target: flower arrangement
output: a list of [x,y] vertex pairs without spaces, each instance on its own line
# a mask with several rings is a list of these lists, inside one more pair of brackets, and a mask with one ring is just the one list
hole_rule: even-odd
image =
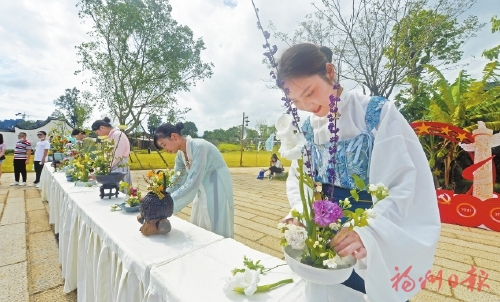
[[294,279],[285,279],[271,284],[263,285],[257,285],[260,281],[260,275],[264,274],[281,265],[278,265],[272,268],[266,268],[261,264],[259,259],[256,263],[244,256],[244,268],[236,268],[232,270],[232,276],[224,279],[226,283],[223,289],[226,292],[233,291],[250,296],[257,292],[263,292],[268,291],[283,284],[292,283]]
[[[303,251],[302,255],[301,262],[317,268],[342,268],[348,263],[337,255],[335,251],[330,248],[330,240],[337,234],[348,230],[352,230],[356,227],[363,227],[368,226],[370,219],[376,218],[376,214],[372,209],[375,204],[389,195],[388,188],[382,184],[372,185],[366,186],[361,178],[353,175],[357,189],[351,190],[351,197],[356,201],[360,201],[359,192],[366,190],[371,194],[374,201],[373,206],[367,209],[363,209],[359,208],[354,211],[349,210],[352,206],[351,201],[347,198],[338,201],[338,203],[333,202],[322,194],[306,198],[302,189],[301,192],[301,197],[303,205],[303,214],[293,209],[291,215],[300,221],[302,225],[279,223],[278,227],[282,232],[281,246],[285,246],[289,245],[294,249]],[[302,188],[305,185],[311,188],[316,187],[316,193],[321,190],[317,184],[313,183],[309,175],[300,171],[299,174],[299,184]],[[303,164],[302,160],[299,160],[299,171]]]
[[[335,167],[337,156],[337,143],[339,139],[337,121],[340,116],[338,109],[339,97],[333,94],[329,95],[329,112],[327,116],[329,122],[328,129],[331,135],[328,150],[329,154],[327,166],[328,181],[331,185],[329,192],[323,192],[321,183],[316,183],[311,163],[312,153],[307,146],[305,137],[299,126],[300,117],[289,96],[290,92],[283,79],[279,79],[277,70],[278,64],[274,56],[277,51],[276,45],[270,46],[269,39],[271,34],[264,30],[258,14],[258,10],[252,0],[257,19],[257,26],[264,36],[265,42],[262,46],[267,50],[264,54],[272,70],[269,75],[276,81],[276,86],[282,89],[284,93],[282,100],[287,113],[279,117],[275,125],[277,132],[276,137],[281,141],[280,154],[285,158],[298,161],[298,172],[299,188],[303,213],[291,210],[291,216],[299,221],[298,225],[289,223],[279,223],[278,228],[284,233],[281,242],[282,247],[290,245],[293,249],[302,251],[301,262],[316,268],[326,269],[340,268],[349,263],[340,258],[331,247],[335,243],[330,241],[339,233],[354,229],[354,227],[364,227],[369,224],[369,220],[376,217],[373,207],[376,203],[389,195],[388,188],[381,184],[367,186],[363,180],[356,175],[351,175],[357,188],[350,190],[352,200],[360,201],[359,192],[367,190],[372,196],[373,205],[368,209],[359,208],[353,211],[349,210],[352,206],[349,197],[339,201],[334,199]],[[339,94],[340,85],[335,82],[331,88]]]
[[53,153],[64,153],[66,150],[66,145],[71,142],[67,139],[70,133],[70,131],[65,122],[61,121],[57,121],[54,127],[52,127],[48,134],[49,138],[51,138],[50,140],[51,148]]
[[88,153],[80,153],[71,160],[71,164],[74,168],[74,172],[73,175],[74,179],[76,179],[81,182],[88,182],[92,167],[93,161],[89,155]]
[[177,172],[172,169],[167,169],[165,170],[156,170],[158,171],[152,170],[147,172],[144,178],[147,184],[147,190],[157,195],[160,199],[164,199],[164,193],[166,188],[173,186],[178,178],[182,172]]
[[127,198],[125,202],[125,203],[131,207],[134,207],[140,205],[142,195],[140,191],[139,192],[138,187],[131,187],[129,183],[121,181],[119,185],[121,191],[125,190],[127,193]]
[[94,159],[93,166],[95,175],[106,175],[110,173],[115,167],[122,167],[125,165],[119,162],[124,158],[120,157],[115,157],[116,150],[115,145],[113,140],[111,140],[106,136],[98,136],[99,141],[96,144],[96,150],[92,151]]
[[52,151],[55,153],[63,153],[66,151],[66,147],[69,142],[69,140],[65,137],[59,134],[57,134],[53,136],[51,141]]

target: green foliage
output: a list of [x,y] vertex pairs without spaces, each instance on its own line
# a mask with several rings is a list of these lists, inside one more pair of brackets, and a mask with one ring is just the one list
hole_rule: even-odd
[[498,82],[499,76],[498,72],[500,66],[498,61],[487,63],[483,71],[483,77],[479,80],[472,79],[467,75],[465,71],[460,71],[458,76],[454,82],[450,85],[439,70],[432,66],[426,66],[430,73],[437,77],[432,87],[435,89],[431,99],[429,119],[435,121],[449,123],[467,130],[476,129],[478,121],[482,121],[487,122],[490,127],[495,130],[500,130],[500,123],[498,120],[498,113],[500,109],[500,86],[490,84],[491,81]]
[[198,136],[198,129],[195,124],[196,123],[188,121],[183,123],[184,124],[184,128],[182,131],[182,135],[186,136],[188,135],[194,138],[197,138]]
[[[226,130],[221,129],[217,129],[210,131],[204,131],[203,138],[209,141],[215,145],[219,145],[220,143],[224,143],[241,144],[241,125],[239,126],[234,126]],[[244,144],[246,145],[256,141],[259,135],[257,131],[249,128],[245,128],[247,135],[244,140]]]
[[177,109],[176,93],[187,90],[199,80],[211,77],[213,64],[201,62],[201,52],[205,47],[202,39],[195,40],[189,27],[178,24],[171,16],[172,9],[167,0],[80,0],[77,5],[79,9],[79,18],[91,23],[92,29],[89,33],[91,40],[76,47],[82,69],[75,72],[91,72],[89,83],[94,87],[96,93],[87,93],[86,98],[100,103],[101,107],[109,110],[119,123],[130,126],[126,132],[137,127],[146,115],[167,113],[167,121],[176,120],[178,114],[182,114],[186,109]]
[[469,37],[473,36],[483,25],[478,22],[478,17],[470,16],[462,22],[458,22],[455,16],[446,11],[441,13],[436,10],[426,9],[413,11],[394,27],[390,45],[386,50],[385,54],[388,59],[398,65],[405,76],[403,82],[407,87],[402,89],[395,98],[396,104],[405,118],[410,122],[423,119],[429,114],[430,96],[431,87],[422,79],[426,64],[445,65],[456,63],[461,59],[463,52],[461,48]]
[[[482,53],[482,56],[490,60],[496,60],[499,58],[500,50],[500,45],[498,45],[490,49],[486,50]],[[491,18],[492,28],[491,30],[493,34],[494,33],[500,31],[500,19],[497,18],[497,16],[495,16]]]
[[156,130],[162,123],[162,118],[158,115],[153,113],[149,115],[147,124],[148,130],[150,135],[154,135],[154,134]]
[[[433,121],[447,123],[471,131],[476,128],[479,121],[484,121],[487,127],[496,131],[500,130],[500,86],[489,83],[498,81],[499,62],[495,61],[487,64],[483,71],[483,77],[479,80],[472,79],[465,71],[460,71],[455,81],[450,85],[441,72],[433,66],[423,65],[436,80],[430,85],[433,89],[431,93],[430,110],[425,119]],[[452,189],[454,181],[453,176],[457,168],[456,160],[461,151],[458,146],[447,140],[421,140],[435,178],[442,179],[445,188]],[[444,171],[443,176],[438,171]]]
[[93,109],[92,105],[82,100],[79,95],[80,91],[75,87],[72,89],[66,89],[65,94],[53,101],[55,106],[59,109],[58,112],[75,128],[83,129],[83,124],[91,118]]
[[[335,56],[332,61],[337,65],[340,78],[352,80],[358,83],[368,90],[367,94],[388,97],[396,86],[407,82],[409,78],[419,78],[422,64],[449,63],[457,62],[462,55],[461,46],[482,27],[477,18],[472,16],[459,23],[456,18],[470,7],[477,0],[442,0],[433,3],[427,0],[413,0],[391,1],[382,0],[362,1],[322,0],[323,7],[313,4],[318,13],[308,15],[299,25],[293,36],[279,32],[271,25],[273,31],[278,38],[291,45],[301,42],[310,42],[331,47]],[[413,87],[407,91],[414,97],[418,87]],[[422,106],[416,106],[410,112],[415,114]],[[404,100],[402,106],[410,103],[413,98]]]

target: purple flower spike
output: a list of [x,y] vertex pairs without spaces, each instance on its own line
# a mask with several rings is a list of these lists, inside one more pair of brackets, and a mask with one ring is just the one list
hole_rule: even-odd
[[338,221],[343,216],[342,209],[338,205],[327,200],[320,200],[322,201],[317,201],[312,204],[313,209],[315,217],[314,218],[315,223],[320,226],[325,227],[334,222]]
[[337,84],[337,83],[333,85],[333,89],[336,90],[340,88],[340,84]]

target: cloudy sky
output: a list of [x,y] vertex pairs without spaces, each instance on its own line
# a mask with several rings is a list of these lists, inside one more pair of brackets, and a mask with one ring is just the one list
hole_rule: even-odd
[[[196,123],[201,132],[221,128],[225,129],[240,124],[243,112],[250,118],[250,127],[254,127],[256,121],[266,120],[268,124],[273,124],[276,118],[282,111],[279,92],[268,89],[263,79],[268,79],[268,69],[261,63],[263,38],[256,26],[255,14],[250,0],[171,0],[173,17],[180,23],[189,26],[197,37],[202,37],[207,48],[202,54],[203,61],[215,63],[213,77],[199,83],[187,93],[182,93],[177,96],[181,106],[193,108],[184,118]],[[0,120],[16,118],[16,113],[26,113],[28,119],[44,119],[54,111],[53,101],[68,88],[76,87],[83,91],[86,87],[81,83],[86,79],[73,74],[79,67],[74,46],[88,40],[86,33],[89,29],[89,24],[82,24],[77,14],[76,0],[17,0],[0,2]],[[265,26],[271,19],[280,31],[292,34],[306,13],[315,12],[309,1],[298,1],[254,0],[260,11],[260,16]],[[469,65],[466,69],[473,75],[478,76],[486,61],[480,57],[482,50],[500,43],[499,34],[491,34],[489,24],[466,45],[464,59]],[[488,22],[493,15],[492,8],[498,6],[498,0],[479,0],[468,13],[477,15],[482,22]],[[449,71],[448,77],[453,78],[458,71]],[[95,119],[101,117],[102,112],[94,112]],[[283,46],[277,43],[282,52]]]

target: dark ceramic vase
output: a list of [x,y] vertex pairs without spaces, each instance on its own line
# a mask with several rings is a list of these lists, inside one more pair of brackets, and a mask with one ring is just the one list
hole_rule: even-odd
[[118,185],[124,178],[126,174],[126,172],[111,172],[110,174],[104,175],[95,175],[95,178],[98,183],[105,185]]

